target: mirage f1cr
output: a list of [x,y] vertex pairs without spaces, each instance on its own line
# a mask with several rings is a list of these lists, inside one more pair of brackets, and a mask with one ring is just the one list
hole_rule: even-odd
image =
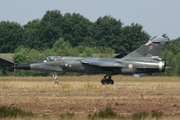
[[32,70],[49,71],[53,72],[53,77],[55,81],[55,83],[58,83],[58,79],[57,73],[66,72],[75,72],[88,73],[101,74],[105,74],[101,81],[102,84],[114,84],[114,80],[113,82],[111,75],[124,74],[132,74],[136,77],[138,77],[150,75],[153,73],[164,72],[166,67],[166,62],[161,60],[159,56],[164,46],[167,41],[168,40],[162,37],[157,37],[151,40],[150,40],[146,43],[134,51],[127,55],[122,58],[91,58],[77,57],[55,56],[49,56],[41,61],[39,62],[34,63],[15,66],[14,68],[19,69]]

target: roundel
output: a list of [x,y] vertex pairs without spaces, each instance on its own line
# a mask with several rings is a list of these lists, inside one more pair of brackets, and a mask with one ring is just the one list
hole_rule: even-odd
[[129,64],[128,67],[131,68],[134,66],[131,64]]
[[153,49],[153,46],[151,44],[149,47],[149,50]]

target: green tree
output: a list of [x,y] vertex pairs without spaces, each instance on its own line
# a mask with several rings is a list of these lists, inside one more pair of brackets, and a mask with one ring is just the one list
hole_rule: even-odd
[[43,46],[39,37],[40,37],[38,33],[40,25],[41,20],[37,19],[33,20],[29,22],[25,25],[22,27],[24,27],[23,42],[21,45],[25,45],[24,46],[37,49],[42,48],[41,46]]
[[30,49],[29,47],[19,46],[15,51],[13,58],[13,61],[18,64],[22,64],[31,63],[32,61],[33,60],[28,57],[30,57],[35,59],[36,60],[40,60],[46,57],[47,57],[44,51],[39,51],[35,49]]
[[176,72],[179,77],[180,75],[180,61],[179,63],[180,58],[180,54],[179,52],[176,56],[176,64],[175,64],[177,68]]
[[122,49],[126,49],[126,52],[131,52],[136,49],[140,46],[146,42],[150,39],[150,35],[144,31],[142,26],[141,25],[132,23],[131,26],[124,26],[122,32],[121,36],[122,42],[121,40],[121,45],[118,46],[123,46],[124,48]]
[[82,57],[92,57],[93,56],[93,52],[92,48],[88,47],[85,47],[82,53]]
[[180,42],[180,38],[178,38],[174,40],[169,40],[165,47],[166,48],[162,51],[161,58],[166,61],[166,65],[171,68],[166,69],[165,75],[174,76],[172,75],[176,76],[180,76],[180,61],[179,63],[180,55],[180,46],[179,48]]
[[63,37],[65,40],[69,40],[69,41],[73,47],[81,45],[91,46],[95,45],[95,43],[93,39],[92,38],[92,23],[86,18],[79,14],[73,13],[74,14],[66,13],[64,16],[64,21],[62,26],[63,32]]
[[43,17],[40,22],[38,34],[39,36],[40,41],[41,39],[41,43],[39,47],[40,48],[42,49],[51,48],[57,39],[58,40],[61,36],[62,38],[62,29],[63,17],[60,11],[56,10],[52,10],[54,11],[47,11],[45,15]]
[[77,52],[75,50],[68,41],[64,41],[64,40],[65,39],[61,38],[57,40],[53,46],[51,50],[52,55],[65,56],[73,56],[77,55]]
[[120,35],[121,35],[122,27],[123,23],[119,20],[115,20],[117,19],[110,17],[112,16],[103,16],[105,17],[101,17],[96,20],[98,21],[95,21],[93,29],[93,39],[96,40],[96,46],[107,47],[109,47],[113,49],[117,52],[119,51],[119,46],[117,45],[120,41],[121,40]]
[[3,21],[1,21],[0,24],[0,44],[1,42],[0,51],[2,53],[13,53],[15,49],[16,48],[20,45],[21,45],[23,41],[22,40],[22,36],[24,32],[23,27],[19,24],[15,22]]

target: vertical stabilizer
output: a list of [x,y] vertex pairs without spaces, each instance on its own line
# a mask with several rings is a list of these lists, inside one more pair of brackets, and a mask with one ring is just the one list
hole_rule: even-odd
[[167,42],[167,39],[163,37],[157,36],[159,37],[157,37],[153,39],[148,41],[148,42],[137,49],[124,57],[123,56],[123,60],[125,58],[133,58],[144,57],[148,57],[159,56],[162,51],[164,47],[166,42]]

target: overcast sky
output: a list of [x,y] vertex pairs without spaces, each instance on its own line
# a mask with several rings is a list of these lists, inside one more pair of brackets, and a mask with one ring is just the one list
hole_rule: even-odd
[[126,26],[132,23],[137,23],[142,25],[144,30],[148,33],[153,37],[156,36],[160,36],[165,33],[170,39],[174,39],[180,37],[180,0],[0,0],[0,21],[14,21],[19,23],[23,25],[32,20],[37,19],[41,19],[47,10],[60,10],[62,14],[69,12],[70,13],[79,13],[93,22],[97,20],[97,18],[102,17],[106,15],[109,15],[118,20],[120,19],[122,23]]

